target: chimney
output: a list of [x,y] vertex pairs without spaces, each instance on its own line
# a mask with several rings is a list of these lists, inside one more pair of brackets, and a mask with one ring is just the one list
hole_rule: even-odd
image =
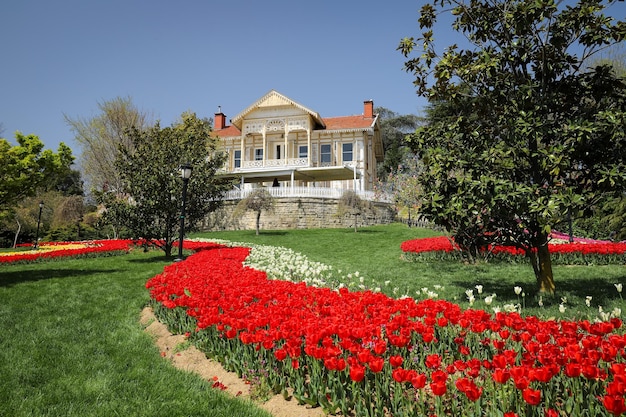
[[225,128],[226,126],[226,116],[221,110],[221,106],[218,106],[218,111],[215,115],[214,122],[214,130],[220,130]]
[[374,116],[374,110],[373,112],[374,107],[373,100],[366,100],[368,101],[364,101],[364,112],[363,117],[366,118],[373,118]]

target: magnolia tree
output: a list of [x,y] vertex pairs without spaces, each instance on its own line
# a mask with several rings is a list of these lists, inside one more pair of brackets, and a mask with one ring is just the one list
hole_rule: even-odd
[[216,176],[216,171],[224,164],[224,155],[216,151],[216,140],[210,136],[211,130],[209,121],[199,119],[193,114],[183,114],[181,121],[171,127],[161,128],[158,123],[152,128],[141,130],[135,128],[128,130],[128,137],[133,145],[129,147],[120,146],[116,162],[116,166],[121,178],[122,189],[103,201],[108,201],[111,213],[118,217],[113,221],[129,229],[136,238],[144,238],[164,250],[166,256],[170,256],[173,244],[180,232],[179,223],[181,213],[183,181],[179,172],[180,165],[186,163],[192,165],[192,174],[189,179],[186,204],[185,229],[189,231],[196,230],[200,223],[208,214],[220,206],[223,193],[231,186]]
[[[591,209],[610,194],[624,189],[626,178],[626,84],[607,66],[588,67],[595,53],[626,38],[626,22],[617,22],[604,14],[616,0],[583,0],[579,4],[542,0],[435,0],[422,6],[419,19],[421,36],[403,39],[398,48],[407,59],[405,69],[414,75],[417,92],[442,108],[410,137],[409,142],[426,167],[420,174],[422,214],[448,229],[463,247],[476,247],[489,243],[512,245],[525,250],[534,268],[539,291],[554,294],[555,286],[547,242],[552,225],[562,222],[568,215]],[[453,44],[442,50],[436,48],[435,39],[438,18],[445,13],[451,14],[452,28],[460,34],[460,45]]]

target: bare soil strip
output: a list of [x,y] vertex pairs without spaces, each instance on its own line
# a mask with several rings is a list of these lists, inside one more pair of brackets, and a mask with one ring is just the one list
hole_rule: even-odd
[[[166,326],[157,320],[151,308],[147,307],[141,312],[140,322],[145,327],[145,331],[152,335],[163,357],[170,361],[177,368],[189,372],[195,373],[213,384],[220,385],[214,389],[221,387],[227,393],[232,395],[250,399],[250,385],[238,377],[236,373],[226,371],[219,363],[206,357],[203,353],[193,346],[186,346],[184,335],[174,335],[170,333]],[[270,413],[275,417],[321,417],[326,415],[321,408],[314,408],[300,405],[293,399],[289,401],[285,400],[282,395],[275,395],[267,401],[256,404]]]

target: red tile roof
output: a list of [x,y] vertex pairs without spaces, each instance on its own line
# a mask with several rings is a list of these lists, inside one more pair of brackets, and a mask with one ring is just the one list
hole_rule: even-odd
[[323,118],[323,120],[326,125],[326,130],[333,130],[352,129],[367,128],[371,127],[375,119],[373,118],[366,118],[362,115],[357,115],[355,116],[347,116],[335,117]]
[[213,132],[216,136],[221,137],[228,137],[241,136],[241,131],[236,127],[232,125],[230,125],[223,129],[217,130]]

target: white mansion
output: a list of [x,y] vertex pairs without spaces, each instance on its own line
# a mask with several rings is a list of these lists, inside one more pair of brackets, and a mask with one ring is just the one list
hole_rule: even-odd
[[214,115],[214,134],[220,141],[222,150],[228,153],[227,163],[220,175],[235,178],[239,186],[228,194],[227,199],[241,199],[257,186],[264,186],[276,197],[339,198],[345,190],[355,190],[363,199],[375,200],[373,192],[378,163],[382,162],[384,155],[378,117],[373,111],[373,100],[365,101],[362,115],[331,117],[322,117],[316,112],[277,92],[272,90],[233,118],[228,126],[225,114],[220,111]]

